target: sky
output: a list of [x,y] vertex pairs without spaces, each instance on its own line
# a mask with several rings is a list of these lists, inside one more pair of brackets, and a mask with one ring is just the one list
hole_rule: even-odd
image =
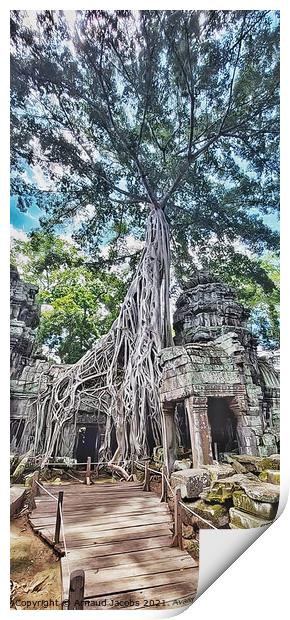
[[[31,206],[26,212],[22,212],[18,209],[16,198],[12,196],[10,200],[10,209],[11,215],[10,219],[11,225],[11,236],[15,238],[20,238],[24,239],[26,234],[39,227],[39,219],[41,216],[41,210],[35,205]],[[272,214],[263,216],[264,223],[268,225],[272,230],[279,231],[279,221],[276,214]],[[66,234],[68,232],[66,226]]]
[[[26,212],[22,212],[17,208],[17,198],[12,195],[10,200],[11,226],[11,233],[12,237],[23,238],[30,232],[38,227],[42,213],[36,204],[31,205]],[[24,180],[33,182],[41,189],[45,189],[48,181],[39,165],[32,168],[27,165],[25,165],[23,175],[27,178]],[[279,220],[277,214],[270,214],[263,217],[264,223],[269,226],[273,231],[279,231]],[[76,224],[81,224],[81,217],[78,222],[73,222],[68,226],[63,229],[59,226],[57,231],[61,236],[65,236],[70,240],[72,231]],[[67,22],[72,30],[75,20],[76,12],[72,10],[70,11],[65,11]],[[27,15],[27,20],[29,25],[35,27],[37,11],[29,11]],[[277,20],[274,11],[272,14],[273,23]]]

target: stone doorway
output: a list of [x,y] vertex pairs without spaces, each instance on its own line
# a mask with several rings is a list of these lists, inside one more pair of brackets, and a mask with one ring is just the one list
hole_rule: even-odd
[[229,403],[227,398],[214,398],[208,397],[208,419],[211,430],[212,449],[213,457],[217,461],[220,457],[220,455],[226,452],[238,452],[237,425],[236,419],[230,408]]
[[85,425],[77,425],[77,434],[75,452],[75,457],[79,463],[85,463],[90,456],[93,463],[97,461],[99,441],[98,428],[96,424],[87,424]]

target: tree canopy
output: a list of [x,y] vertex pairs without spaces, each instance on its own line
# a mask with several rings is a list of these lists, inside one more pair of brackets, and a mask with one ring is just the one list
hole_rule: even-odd
[[[278,192],[279,16],[276,11],[81,11],[68,13],[63,11],[41,11],[33,23],[24,11],[13,11],[11,19],[12,51],[11,77],[12,99],[12,192],[17,196],[19,209],[27,209],[33,202],[43,209],[42,224],[48,227],[63,225],[81,215],[81,225],[74,230],[77,241],[99,261],[103,240],[109,238],[118,251],[109,255],[112,263],[122,254],[122,241],[128,233],[143,238],[145,221],[151,204],[157,204],[165,210],[170,227],[172,256],[175,266],[192,264],[191,252],[197,247],[208,246],[213,236],[223,248],[221,259],[237,276],[241,256],[247,257],[233,246],[237,239],[255,253],[278,249],[278,234],[265,225],[262,216],[278,211]],[[267,278],[263,269],[250,273],[251,280],[262,284]],[[42,184],[26,172],[28,168],[42,172]]]
[[103,271],[96,272],[91,270],[84,257],[73,245],[51,233],[39,232],[33,232],[27,241],[18,241],[13,243],[12,250],[12,261],[19,269],[24,280],[37,285],[40,289],[36,300],[42,305],[40,324],[37,331],[37,345],[46,345],[50,353],[59,357],[62,363],[75,363],[91,347],[94,341],[109,330],[118,313],[120,304],[124,297],[126,284],[125,271],[121,280],[116,274]]
[[[91,399],[96,410],[107,412],[107,419],[102,458],[113,463],[127,462],[132,455],[148,455],[153,445],[160,445],[162,433],[159,351],[172,344],[169,307],[170,261],[172,255],[176,279],[180,281],[200,262],[238,280],[252,299],[257,295],[254,282],[267,294],[272,294],[276,285],[261,260],[266,250],[277,252],[278,234],[265,224],[264,216],[276,213],[278,208],[279,72],[278,12],[255,11],[42,11],[34,14],[13,10],[11,27],[12,45],[11,75],[12,111],[12,189],[21,210],[37,204],[44,212],[40,225],[48,232],[70,225],[74,228],[74,239],[97,270],[101,264],[123,262],[129,235],[143,239],[146,225],[145,243],[135,260],[134,275],[117,317],[107,334],[97,340],[84,356],[39,395],[37,410],[29,419],[25,437],[35,436],[34,449],[44,455],[44,464],[61,440],[63,455],[70,452],[73,438],[62,430],[76,415],[82,398]],[[103,245],[110,245],[110,251],[104,261]]]

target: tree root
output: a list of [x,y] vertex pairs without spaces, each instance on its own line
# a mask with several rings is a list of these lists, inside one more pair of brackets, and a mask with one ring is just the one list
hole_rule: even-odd
[[[107,335],[103,336],[76,364],[64,370],[58,379],[39,391],[37,401],[31,408],[23,435],[22,449],[28,449],[33,441],[34,455],[43,455],[42,466],[53,455],[71,456],[75,442],[77,414],[83,400],[93,403],[96,412],[106,413],[107,419],[105,436],[100,459],[105,463],[111,460],[111,466],[120,466],[120,461],[128,463],[132,452],[139,458],[147,457],[151,447],[149,443],[152,436],[156,445],[161,444],[161,410],[159,392],[161,377],[158,361],[158,355],[161,349],[172,344],[170,321],[169,297],[170,253],[168,227],[162,208],[152,207],[148,220],[145,245],[135,277],[130,286],[117,318]],[[115,428],[118,449],[117,456],[112,459],[112,432]],[[128,476],[123,466],[119,471]]]

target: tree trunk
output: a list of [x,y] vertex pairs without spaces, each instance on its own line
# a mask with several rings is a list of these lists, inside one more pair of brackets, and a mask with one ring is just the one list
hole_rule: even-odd
[[[135,277],[129,288],[118,317],[107,334],[95,343],[92,348],[57,381],[43,392],[39,393],[36,414],[32,412],[28,421],[32,426],[36,425],[34,450],[36,454],[43,453],[43,465],[52,454],[58,436],[69,421],[75,422],[82,397],[86,396],[93,400],[96,410],[107,414],[107,420],[104,444],[101,449],[101,460],[108,461],[112,457],[111,436],[113,425],[115,426],[118,450],[118,463],[129,460],[132,451],[137,458],[149,455],[149,428],[157,445],[161,442],[161,417],[159,387],[161,377],[158,362],[158,355],[161,348],[172,345],[169,303],[170,255],[168,226],[162,209],[152,206],[148,219],[145,245]],[[45,427],[45,433],[40,431]]]

